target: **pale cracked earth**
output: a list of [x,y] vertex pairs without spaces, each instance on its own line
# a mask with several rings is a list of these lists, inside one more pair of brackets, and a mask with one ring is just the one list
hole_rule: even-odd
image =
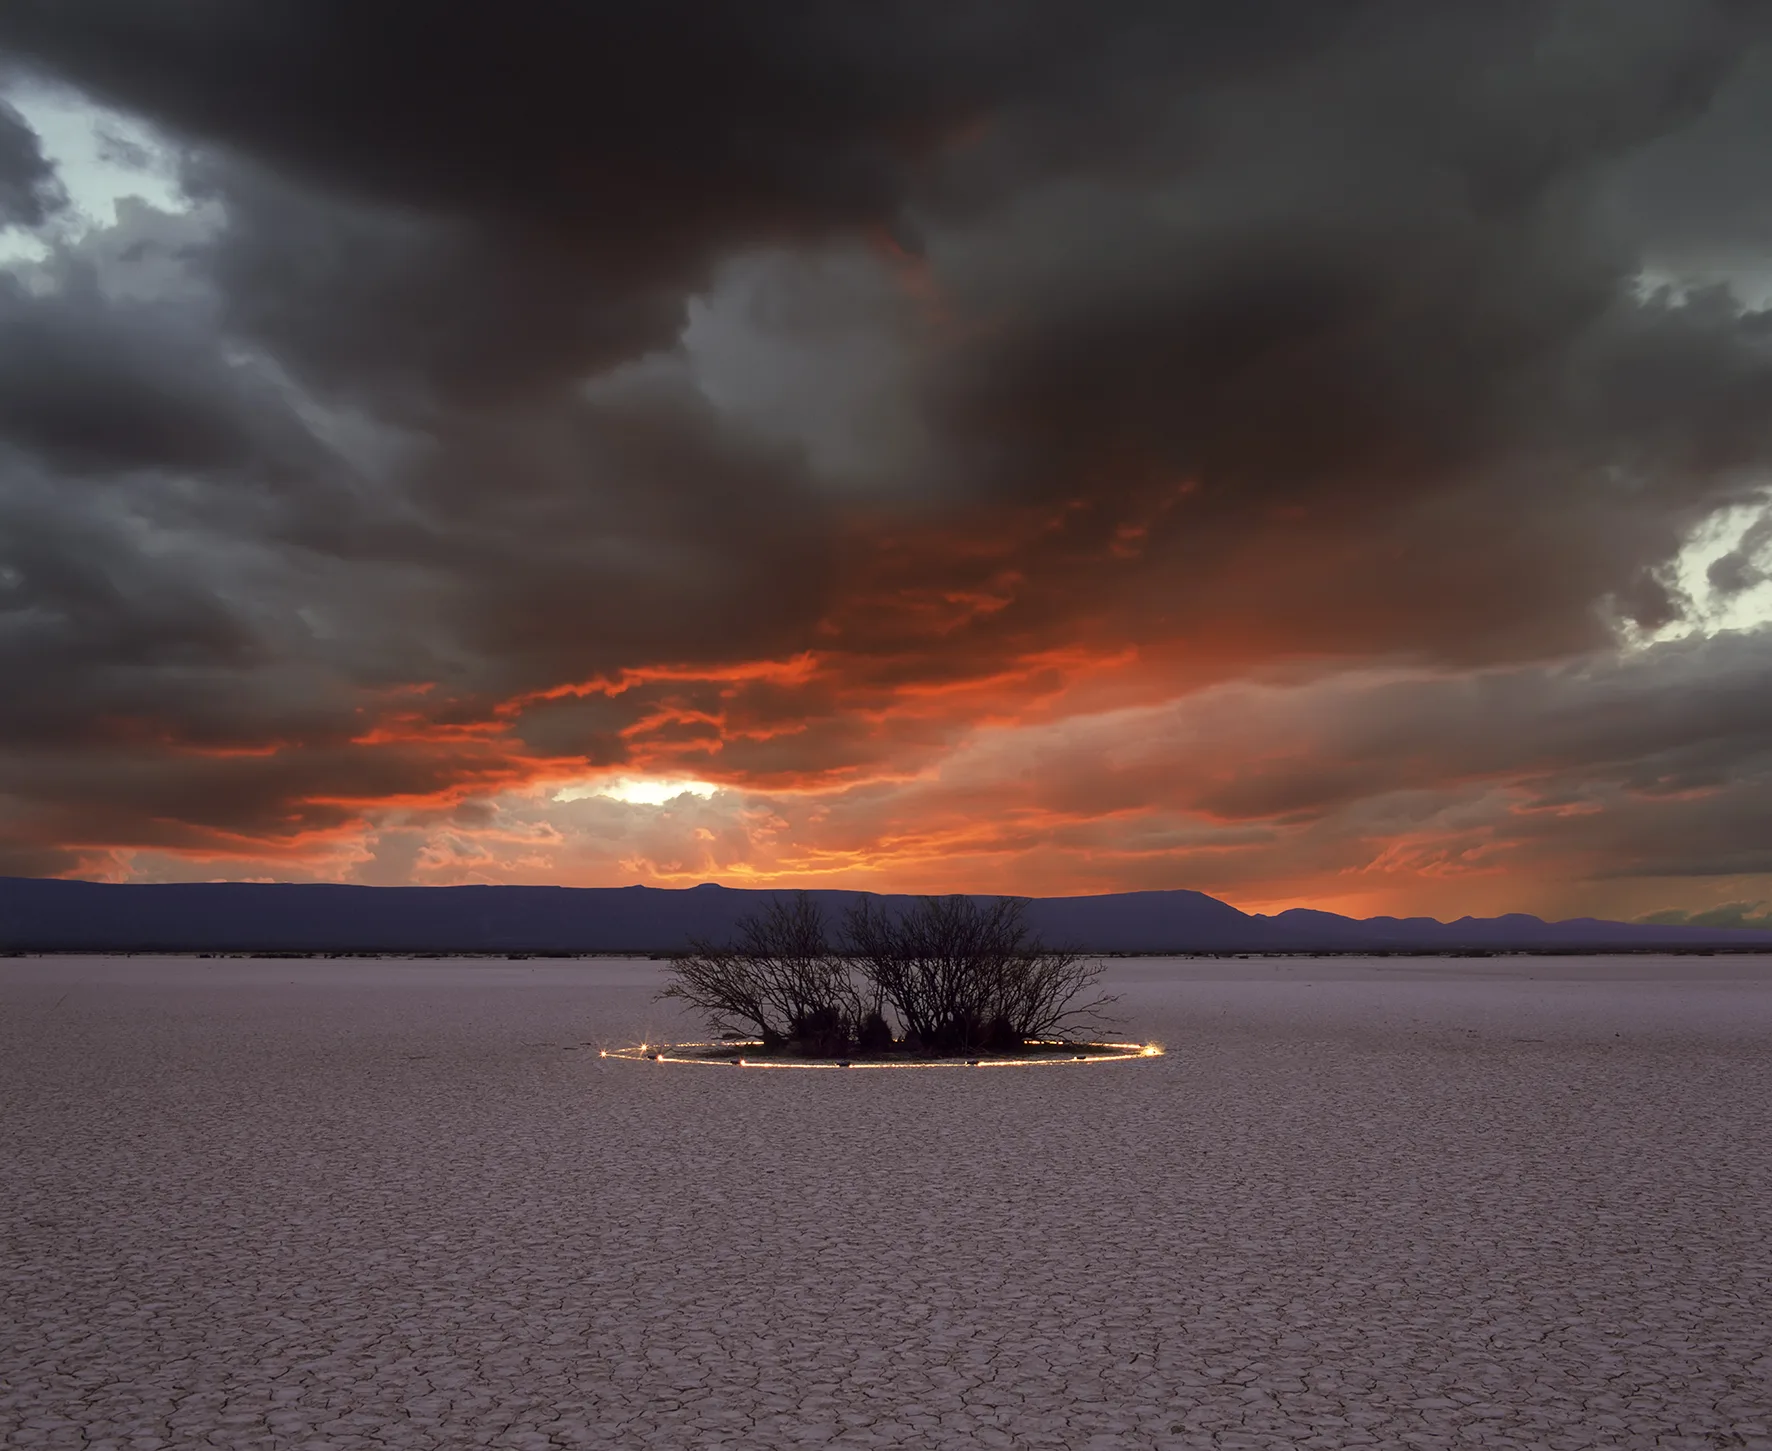
[[594,1049],[683,1027],[649,1001],[658,968],[649,962],[451,963],[20,959],[0,964],[0,1446],[449,1447],[1772,1447],[1772,965],[1762,959],[1118,962],[1126,1026],[1168,1044],[1164,1059],[1015,1070],[769,1072],[600,1060]]

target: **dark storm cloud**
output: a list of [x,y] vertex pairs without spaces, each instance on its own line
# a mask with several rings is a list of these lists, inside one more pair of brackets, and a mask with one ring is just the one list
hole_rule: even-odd
[[[1159,186],[1086,179],[1029,196],[1009,229],[996,217],[948,240],[947,272],[985,301],[991,325],[944,360],[938,397],[961,477],[1005,496],[1081,506],[1028,553],[1024,572],[1076,596],[1079,570],[1131,590],[1144,618],[1167,616],[1181,632],[1225,619],[1244,650],[1386,648],[1490,659],[1595,647],[1606,637],[1594,602],[1613,593],[1654,613],[1642,572],[1665,559],[1694,517],[1728,498],[1765,458],[1772,374],[1765,321],[1712,294],[1679,307],[1635,295],[1638,248],[1596,200],[1608,171],[1635,147],[1693,122],[1730,75],[1744,31],[1702,6],[1416,7],[1384,31],[1354,30],[1273,85],[1258,81],[1202,101],[1201,141]],[[1145,568],[1130,571],[1110,557],[1114,531],[1132,527]],[[1018,629],[1020,609],[991,617],[991,630]]]
[[303,438],[282,401],[221,358],[205,320],[164,304],[119,301],[104,294],[83,269],[75,269],[54,292],[34,292],[10,275],[0,274],[0,435],[70,473],[102,473],[159,468],[204,471],[226,468],[287,470],[299,464]]
[[420,494],[436,522],[432,556],[451,561],[450,573],[490,588],[461,593],[449,606],[458,635],[493,662],[503,689],[534,688],[648,662],[745,659],[800,648],[831,587],[829,501],[819,496],[797,456],[730,430],[701,397],[674,384],[642,381],[539,410],[479,415],[444,425],[434,466],[424,470]]
[[[1192,788],[1187,804],[1227,818],[1313,816],[1394,790],[1431,790],[1441,782],[1504,781],[1531,783],[1534,794],[1552,804],[1599,784],[1648,797],[1703,796],[1772,774],[1772,739],[1765,730],[1765,703],[1772,684],[1772,648],[1764,637],[1722,637],[1704,644],[1659,646],[1634,659],[1378,682],[1327,684],[1299,698],[1225,699],[1219,707],[1220,749],[1234,742],[1236,716],[1248,757],[1219,762],[1209,783]],[[1153,752],[1152,771],[1164,753]]]
[[[0,450],[0,672],[8,684],[0,699],[0,739],[27,755],[46,748],[149,753],[182,743],[225,746],[314,733],[328,720],[334,733],[350,725],[353,707],[312,665],[304,663],[277,596],[283,584],[274,557],[215,534],[185,530],[138,507],[146,501],[103,489],[85,493],[17,454]],[[27,768],[14,782],[28,788],[34,773]]]
[[907,0],[854,8],[801,0],[745,9],[691,0],[559,4],[536,0],[413,16],[339,0],[141,5],[128,0],[24,0],[9,7],[0,34],[19,54],[198,138],[252,153],[329,189],[442,214],[488,216],[549,229],[570,227],[631,272],[650,272],[750,237],[811,235],[887,215],[910,183],[909,171],[960,128],[1008,108],[1032,126],[1042,113],[1079,122],[1045,141],[1063,159],[1120,144],[1176,84],[1281,63],[1375,7],[1343,0],[1257,0],[1237,7],[1135,0],[1088,8],[1047,0],[1013,7],[977,0],[935,7]]
[[44,222],[65,200],[52,165],[44,155],[37,135],[14,107],[0,99],[0,227],[16,225],[34,227]]
[[670,341],[683,322],[683,294],[650,278],[612,280],[576,240],[503,221],[417,214],[395,206],[342,202],[285,184],[256,168],[217,165],[196,179],[202,191],[225,199],[230,221],[211,253],[212,274],[227,307],[226,323],[265,346],[290,368],[328,394],[374,401],[383,408],[405,413],[445,399],[454,404],[493,404],[529,392],[548,391]]
[[235,319],[324,383],[455,389],[477,396],[579,375],[675,338],[684,300],[723,255],[752,246],[815,241],[865,228],[899,231],[922,165],[963,127],[1007,111],[1025,136],[1013,173],[1113,151],[1147,122],[1156,96],[1216,68],[1275,65],[1343,23],[1356,4],[1267,0],[1234,8],[1127,3],[1095,10],[1063,4],[835,7],[809,0],[738,9],[702,3],[471,6],[422,21],[354,3],[156,6],[97,2],[14,6],[0,20],[0,45],[249,165],[199,164],[194,187],[227,200],[232,220],[216,259]]
[[1608,183],[1609,203],[1631,234],[1641,239],[1652,261],[1672,276],[1704,276],[1718,268],[1765,272],[1765,256],[1772,245],[1772,159],[1765,142],[1772,125],[1772,55],[1763,46],[1750,52],[1693,125],[1667,133],[1619,162]]
[[[127,789],[61,839],[184,841],[164,820],[277,836],[275,802],[317,799],[352,770],[351,801],[410,795],[488,770],[423,731],[487,729],[500,699],[648,666],[704,665],[704,688],[555,700],[509,717],[527,750],[610,765],[670,736],[685,758],[742,712],[720,693],[721,667],[824,651],[828,668],[782,695],[729,757],[772,775],[941,749],[964,731],[961,718],[874,730],[845,711],[890,712],[895,690],[1005,674],[1007,692],[1048,690],[1020,661],[1061,647],[1102,656],[1131,645],[1179,687],[1296,656],[1501,665],[1606,649],[1617,616],[1659,629],[1687,606],[1661,567],[1709,512],[1754,497],[1772,447],[1772,328],[1725,290],[1644,296],[1641,267],[1753,241],[1768,35],[1761,6],[1716,0],[1503,0],[1475,7],[1360,0],[1201,3],[541,4],[436,8],[421,21],[360,0],[17,0],[0,10],[0,41],[15,61],[148,119],[176,140],[204,221],[174,242],[139,208],[0,292],[0,600],[8,673],[39,683],[0,708],[0,731],[21,750],[53,737],[151,761],[158,741],[231,748],[281,742],[291,761],[226,767],[266,784],[262,799],[221,774],[168,770],[185,804]],[[856,312],[873,352],[853,395],[807,387],[830,340],[792,319],[796,267],[849,248],[903,305]],[[1224,785],[1223,812],[1320,811],[1415,769],[1393,749]],[[801,348],[784,385],[713,389],[681,337],[694,299],[727,301],[727,362]],[[40,223],[54,182],[29,131],[0,111],[0,214]],[[869,391],[866,485],[822,471],[832,410]],[[1568,761],[1659,760],[1649,746],[1615,747],[1599,713],[1568,726]],[[1737,594],[1758,580],[1760,535],[1711,568],[1712,587]],[[347,767],[344,743],[393,710],[409,734]],[[774,290],[732,305],[729,267],[762,256]],[[17,772],[6,790],[49,802],[70,778]]]

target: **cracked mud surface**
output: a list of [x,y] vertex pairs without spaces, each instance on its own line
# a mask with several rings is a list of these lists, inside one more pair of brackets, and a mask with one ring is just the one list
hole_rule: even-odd
[[1168,1057],[1070,1070],[846,1074],[749,1073],[600,1060],[594,1048],[690,1027],[648,1001],[658,968],[642,961],[506,964],[89,959],[0,960],[0,1447],[1140,1447],[1772,1447],[1772,965],[1766,959],[1118,962],[1110,972],[1129,1031],[1165,1042]]

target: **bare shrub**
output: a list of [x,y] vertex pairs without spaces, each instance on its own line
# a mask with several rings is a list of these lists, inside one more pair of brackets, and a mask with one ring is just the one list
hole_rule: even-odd
[[716,1032],[760,1037],[765,1049],[821,1058],[890,1053],[896,1046],[915,1053],[1013,1052],[1030,1039],[1065,1038],[1085,1026],[1099,1024],[1111,997],[1095,992],[1102,969],[1079,953],[1047,947],[1025,924],[1025,899],[993,899],[983,904],[965,896],[926,897],[908,911],[892,915],[867,898],[846,916],[840,950],[832,945],[822,910],[804,892],[740,921],[735,942],[721,947],[699,941],[670,965],[671,980],[660,994],[700,1010]]
[[743,1032],[757,1037],[770,1049],[791,1049],[812,1056],[844,1056],[871,1014],[878,1015],[878,1002],[862,994],[846,962],[831,950],[822,909],[803,892],[791,900],[774,899],[765,910],[740,921],[736,941],[724,946],[693,940],[689,952],[672,961],[670,982],[659,996],[682,1001],[702,1012],[715,1032]]
[[981,903],[967,896],[928,897],[897,917],[865,898],[851,911],[845,923],[845,943],[859,971],[902,1024],[906,1041],[927,1051],[1013,1050],[1029,1039],[1064,1037],[1085,1026],[1099,1024],[1113,997],[1095,992],[1103,971],[1097,962],[1078,953],[1046,946],[1025,924],[1026,899],[998,898]]

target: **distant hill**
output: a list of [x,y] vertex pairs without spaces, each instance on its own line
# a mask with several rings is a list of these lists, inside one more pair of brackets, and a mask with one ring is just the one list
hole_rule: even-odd
[[[164,951],[665,952],[683,948],[691,937],[725,940],[739,919],[782,893],[704,885],[688,889],[519,886],[379,887],[320,884],[106,884],[50,879],[0,878],[0,951]],[[1405,951],[1561,950],[1720,947],[1772,949],[1772,932],[1575,919],[1555,923],[1520,914],[1443,923],[1431,918],[1351,918],[1301,908],[1271,916],[1249,915],[1200,892],[1177,890],[1034,899],[1030,921],[1049,941],[1096,952]],[[866,893],[813,891],[833,918]],[[874,898],[889,909],[915,899],[888,895]]]

